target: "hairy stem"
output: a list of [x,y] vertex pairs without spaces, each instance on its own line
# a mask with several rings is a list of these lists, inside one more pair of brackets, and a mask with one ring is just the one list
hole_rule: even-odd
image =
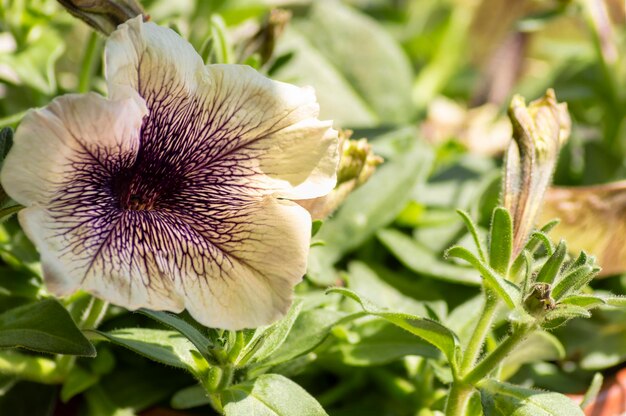
[[528,334],[536,328],[536,324],[531,324],[529,325],[523,325],[516,328],[513,331],[507,338],[498,345],[498,347],[482,359],[478,365],[464,377],[464,382],[471,385],[474,385],[485,377],[499,366],[499,365],[514,348],[518,346],[520,342],[524,340]]
[[473,367],[482,349],[486,338],[489,333],[498,305],[498,298],[488,289],[485,290],[485,302],[483,310],[475,327],[465,351],[461,365],[460,374],[463,376]]

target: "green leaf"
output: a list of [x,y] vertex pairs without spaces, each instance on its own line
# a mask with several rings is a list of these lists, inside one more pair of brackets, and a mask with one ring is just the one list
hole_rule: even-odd
[[312,222],[311,237],[315,237],[323,225],[323,221],[321,220],[315,220]]
[[591,309],[607,304],[607,301],[603,298],[597,296],[591,295],[576,295],[574,296],[570,296],[560,301],[561,304],[567,304],[579,306],[587,309]]
[[417,315],[426,315],[428,312],[424,301],[419,301],[405,294],[380,278],[378,274],[365,263],[358,261],[353,261],[348,264],[348,288],[366,298],[372,299],[376,299],[378,305],[383,308],[392,308],[399,312],[404,312]]
[[350,332],[357,339],[353,340],[348,339],[335,342],[332,346],[320,353],[322,360],[334,359],[350,366],[370,366],[386,364],[406,356],[419,356],[437,359],[441,357],[441,353],[434,346],[382,318],[356,324],[350,328]]
[[30,272],[25,270],[15,270],[5,266],[0,266],[0,293],[9,296],[21,297],[35,300],[38,295],[42,285],[40,279]]
[[173,314],[161,311],[154,311],[146,309],[140,309],[139,312],[179,332],[192,342],[197,349],[207,361],[212,361],[213,358],[209,352],[209,349],[213,346],[213,342],[192,325],[181,318]]
[[231,386],[223,391],[221,395],[225,416],[248,416],[252,415],[265,416],[327,416],[327,414],[318,402],[300,386],[287,378],[276,374],[264,374],[254,380]]
[[[0,53],[0,64],[5,64],[11,67],[18,79],[18,84],[24,84],[47,95],[53,95],[56,90],[56,81],[54,69],[54,65],[65,49],[65,44],[55,30],[41,26],[38,31],[32,31],[38,35],[22,50],[15,53]],[[5,73],[0,78],[4,78],[10,82],[14,81],[11,76],[7,78]]]
[[479,383],[479,388],[485,416],[585,416],[582,411],[570,398],[558,393],[541,391],[525,388],[507,383],[499,382],[495,380],[486,380]]
[[339,323],[348,321],[353,318],[345,313],[327,309],[313,309],[302,312],[297,318],[287,338],[281,346],[269,357],[256,365],[259,367],[270,367],[283,363],[301,356],[309,352],[321,343],[328,335],[333,327]]
[[487,261],[484,253],[483,244],[477,230],[476,225],[467,212],[459,209],[456,212],[460,215],[464,222],[473,239],[475,245],[480,258],[483,261]]
[[343,255],[356,248],[369,238],[379,229],[392,222],[410,199],[410,194],[405,190],[413,188],[417,183],[424,181],[431,168],[433,157],[432,149],[426,144],[413,139],[409,149],[399,157],[384,164],[368,181],[349,196],[337,213],[325,221],[316,238],[327,243],[323,246],[312,247],[310,253],[308,275],[315,282],[321,285],[333,284],[336,278],[332,272],[332,265],[340,259]]
[[565,349],[558,339],[550,333],[543,331],[538,331],[533,333],[509,354],[502,364],[501,378],[504,380],[508,379],[515,374],[522,365],[539,361],[550,361],[563,359],[565,356]]
[[479,259],[472,253],[464,247],[454,246],[446,251],[446,256],[462,259],[466,261],[479,271],[489,287],[493,289],[500,298],[504,300],[507,305],[512,309],[519,303],[521,294],[519,288],[513,283],[504,279],[486,264]]
[[286,316],[274,324],[256,329],[253,336],[244,348],[235,363],[235,365],[242,365],[246,363],[261,361],[267,358],[284,343],[296,320],[302,309],[303,305],[301,301],[295,301]]
[[83,392],[95,384],[99,381],[99,376],[87,371],[78,365],[73,366],[64,383],[60,393],[61,400],[66,403],[73,397]]
[[606,299],[607,304],[618,307],[626,307],[626,296],[611,296]]
[[541,269],[538,274],[536,278],[536,282],[543,283],[547,283],[552,284],[555,280],[558,275],[559,274],[567,253],[567,247],[564,241],[561,241],[554,252],[546,262]]
[[177,391],[172,397],[170,404],[174,409],[189,409],[210,404],[210,401],[204,388],[200,384],[196,384]]
[[475,285],[480,284],[480,278],[475,270],[467,267],[463,267],[448,263],[440,260],[439,256],[422,246],[412,238],[397,230],[391,229],[384,229],[377,232],[377,237],[385,247],[387,247],[396,258],[412,271],[437,279],[457,283],[469,285]]
[[14,309],[9,310],[0,315],[0,347],[21,347],[37,351],[51,353],[94,357],[97,351],[77,327],[67,310],[58,301],[51,299],[47,299],[35,303],[31,303]]
[[588,265],[583,265],[572,270],[563,277],[557,282],[552,290],[552,296],[555,300],[559,300],[565,297],[571,293],[577,292],[589,283],[593,279],[594,275],[592,266]]
[[193,344],[186,338],[176,331],[141,328],[127,328],[125,329],[119,329],[107,332],[99,331],[93,331],[113,343],[131,350],[152,360],[171,366],[188,370],[194,372],[202,371],[198,368],[191,351],[200,354]]
[[[401,124],[411,121],[414,111],[411,101],[411,90],[413,77],[411,64],[398,42],[375,20],[358,11],[339,2],[312,2],[310,13],[304,18],[294,19],[292,29],[287,31],[279,43],[278,51],[283,53],[292,51],[296,54],[289,65],[284,66],[276,74],[279,78],[300,84],[311,84],[315,89],[322,111],[321,118],[333,118],[340,125],[355,127],[372,127],[381,123],[392,124]],[[362,35],[367,32],[367,43],[362,42]],[[373,71],[370,69],[385,67],[385,71]]]
[[444,353],[452,367],[455,367],[458,351],[460,349],[459,342],[455,334],[450,330],[438,322],[429,319],[407,314],[381,311],[375,306],[359,297],[356,293],[344,288],[330,288],[327,293],[338,293],[356,301],[360,304],[364,311],[371,315],[380,317],[421,338],[428,342]]
[[572,304],[561,303],[557,305],[555,309],[547,313],[545,317],[545,321],[541,325],[547,329],[553,329],[562,325],[568,320],[576,318],[588,318],[592,315],[586,308]]
[[593,402],[597,397],[601,389],[604,379],[602,373],[596,372],[587,390],[584,395],[582,402],[580,404],[581,409],[583,409]]
[[502,276],[507,276],[512,253],[513,235],[513,226],[511,216],[505,208],[499,207],[493,210],[490,232],[490,241],[489,264],[496,272]]

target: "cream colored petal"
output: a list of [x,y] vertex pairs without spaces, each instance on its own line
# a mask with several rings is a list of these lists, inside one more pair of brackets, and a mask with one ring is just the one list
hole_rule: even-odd
[[207,75],[201,59],[192,46],[172,30],[150,22],[144,23],[140,15],[117,27],[107,40],[105,51],[105,72],[109,90],[109,96],[113,98],[124,97],[128,87],[132,88],[148,101],[165,99],[174,92],[185,94],[192,94]]
[[72,219],[60,222],[50,211],[37,207],[23,209],[19,214],[19,220],[25,232],[40,252],[46,287],[57,296],[68,295],[80,288],[108,301],[132,310],[142,307],[148,307],[159,310],[182,311],[184,302],[177,292],[169,273],[164,272],[168,269],[167,261],[157,247],[142,243],[142,225],[138,223],[135,213],[120,213],[105,221],[101,217],[95,216],[87,221],[76,221]]
[[[336,132],[331,128],[331,123],[318,121],[319,108],[313,90],[270,80],[248,66],[236,65],[212,65],[204,67],[199,56],[188,43],[171,30],[133,19],[120,27],[108,40],[106,56],[108,82],[111,96],[117,97],[120,86],[135,88],[146,101],[150,114],[143,142],[153,145],[152,153],[164,152],[174,144],[186,154],[195,157],[188,163],[200,164],[231,159],[257,176],[241,179],[247,184],[254,182],[254,187],[286,197],[297,199],[312,198],[326,194],[334,187],[336,166],[338,161]],[[198,155],[202,155],[205,161],[198,161]]]
[[[57,196],[58,190],[76,168],[78,163],[85,161],[94,163],[104,169],[108,163],[115,163],[113,154],[124,154],[130,157],[136,153],[139,145],[139,132],[146,109],[141,100],[136,98],[114,101],[110,101],[96,94],[91,93],[86,95],[66,95],[57,98],[44,108],[30,111],[23,119],[16,131],[12,148],[4,162],[0,180],[7,193],[16,201],[24,206],[39,205],[44,206]],[[133,91],[126,94],[134,95]]]
[[245,328],[252,328],[271,323],[284,315],[292,302],[293,288],[302,278],[305,273],[310,237],[310,216],[304,209],[292,202],[266,198],[264,202],[241,219],[239,235],[245,235],[245,239],[222,246],[223,256],[220,260],[209,265],[210,269],[208,276],[188,274],[183,281],[186,294],[186,307],[193,317],[204,325],[234,330]]

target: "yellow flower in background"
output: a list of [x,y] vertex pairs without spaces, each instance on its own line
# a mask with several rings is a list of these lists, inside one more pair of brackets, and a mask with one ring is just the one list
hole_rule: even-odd
[[55,295],[66,295],[81,289],[128,309],[146,308],[178,312],[186,308],[196,320],[207,326],[234,329],[266,325],[283,315],[291,303],[293,287],[305,273],[312,221],[308,212],[291,200],[317,198],[330,192],[336,183],[337,135],[330,122],[317,120],[319,108],[312,89],[271,81],[245,65],[204,65],[199,55],[178,34],[137,17],[120,26],[108,39],[106,47],[106,71],[109,99],[95,94],[61,96],[43,109],[29,112],[16,132],[14,145],[3,166],[0,179],[9,196],[27,207],[19,213],[20,224],[41,253],[46,285]]

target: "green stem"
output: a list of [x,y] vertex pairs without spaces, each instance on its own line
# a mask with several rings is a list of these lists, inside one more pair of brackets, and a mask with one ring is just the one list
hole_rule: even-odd
[[81,319],[78,326],[82,329],[95,329],[100,324],[106,313],[108,308],[108,302],[107,302],[93,296],[89,304],[85,310]]
[[518,327],[495,349],[484,358],[481,361],[475,368],[464,377],[464,382],[471,385],[474,385],[485,377],[494,370],[519,343],[524,340],[529,333],[535,329],[536,324],[531,324]]
[[467,405],[471,396],[473,389],[471,385],[465,384],[457,380],[452,383],[445,409],[445,416],[465,416]]
[[79,74],[78,91],[80,93],[85,93],[89,91],[91,87],[91,81],[94,70],[94,67],[97,55],[97,51],[99,42],[98,36],[96,32],[92,32],[87,42]]
[[461,365],[460,374],[463,376],[473,367],[482,349],[486,338],[489,333],[498,305],[498,299],[489,289],[485,289],[485,305],[470,339],[465,351]]

